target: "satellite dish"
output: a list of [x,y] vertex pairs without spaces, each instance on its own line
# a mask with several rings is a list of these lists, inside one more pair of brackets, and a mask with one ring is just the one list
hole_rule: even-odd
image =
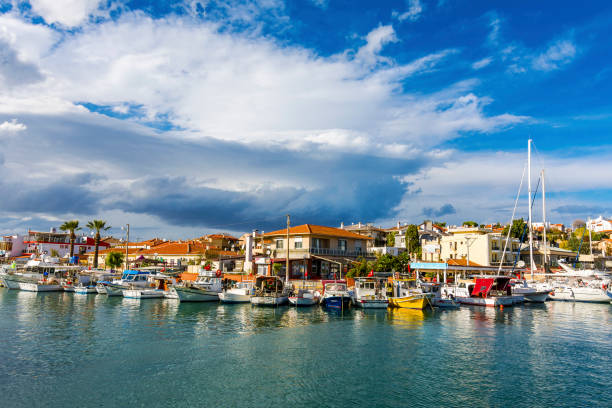
[[519,260],[517,263],[517,266],[520,268],[524,268],[525,266],[525,262],[523,260]]

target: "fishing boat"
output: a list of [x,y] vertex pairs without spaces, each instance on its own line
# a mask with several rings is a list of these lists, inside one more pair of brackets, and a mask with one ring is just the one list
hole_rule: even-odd
[[219,295],[223,288],[222,283],[222,274],[209,271],[202,271],[194,282],[185,282],[185,284],[173,286],[181,302],[194,302],[219,301]]
[[250,299],[251,304],[257,306],[280,306],[288,303],[288,292],[284,283],[278,276],[257,276],[254,287],[254,293]]
[[164,298],[166,293],[166,291],[160,289],[150,288],[140,288],[136,289],[123,289],[123,298],[140,299]]
[[454,300],[454,295],[451,294],[449,290],[447,290],[448,286],[445,284],[443,285],[437,282],[426,282],[418,281],[417,284],[421,289],[424,293],[430,293],[434,296],[430,300],[433,306],[438,308],[455,309],[460,307],[460,304]]
[[394,278],[391,284],[392,294],[389,298],[389,307],[405,308],[412,309],[423,310],[427,306],[432,307],[431,299],[434,297],[433,293],[424,293],[421,289],[417,287],[417,279]]
[[349,307],[351,303],[351,294],[348,290],[346,280],[322,280],[323,292],[320,302],[324,307],[338,309],[345,309]]
[[224,303],[249,303],[251,297],[253,293],[253,281],[240,281],[235,286],[226,289],[219,293],[219,299]]
[[124,290],[129,289],[145,288],[149,285],[148,278],[152,273],[135,270],[125,270],[120,279],[116,279],[109,282],[100,282],[105,286],[107,296],[122,296]]
[[453,294],[456,301],[462,304],[491,307],[508,306],[512,305],[514,301],[511,291],[510,283],[510,278],[506,276],[491,276],[487,277],[477,277],[471,282],[462,282],[453,288]]
[[530,285],[524,280],[514,280],[512,287],[512,296],[520,296],[525,302],[538,303],[544,303],[548,299],[549,295],[549,290],[539,290],[535,287]]
[[74,293],[77,294],[97,294],[97,290],[95,285],[88,285],[79,284],[79,285],[74,287]]
[[298,289],[297,294],[288,298],[290,304],[296,306],[313,306],[319,303],[320,297],[320,293],[311,289]]
[[358,307],[365,308],[387,308],[389,301],[386,292],[386,278],[372,277],[363,277],[359,278],[355,278],[355,287],[353,297],[353,304]]

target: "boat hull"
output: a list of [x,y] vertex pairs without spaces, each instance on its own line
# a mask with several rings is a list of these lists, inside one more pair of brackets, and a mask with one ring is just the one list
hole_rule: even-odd
[[63,290],[62,286],[58,284],[54,285],[50,284],[43,284],[24,282],[19,282],[19,289],[23,291],[38,292],[48,292],[61,291]]
[[577,289],[575,290],[571,288],[565,288],[561,289],[556,289],[549,295],[551,300],[560,301],[571,301],[589,303],[606,303],[610,302],[610,298],[604,290],[592,290],[586,291]]
[[365,309],[385,309],[388,307],[389,301],[386,299],[359,299],[354,301],[355,305],[358,307]]
[[106,290],[106,294],[109,296],[123,296],[123,291],[127,289],[129,289],[128,288],[117,285],[105,285]]
[[513,296],[503,296],[499,297],[480,298],[476,297],[457,297],[455,300],[462,304],[478,306],[494,307],[505,306],[511,306],[514,302]]
[[459,303],[458,303],[453,300],[449,298],[432,298],[432,303],[434,307],[451,309],[460,307]]
[[224,303],[249,303],[251,298],[251,294],[244,294],[234,293],[227,291],[225,292],[221,292],[218,296],[220,300]]
[[428,297],[425,295],[413,295],[411,296],[397,297],[389,299],[389,307],[405,308],[410,309],[422,310],[430,304]]
[[329,308],[338,309],[348,308],[352,299],[348,296],[331,296],[329,297],[325,297],[321,300],[321,304],[325,307]]
[[90,294],[96,294],[98,293],[96,287],[77,287],[75,288],[74,289],[74,293],[77,294],[85,295]]
[[545,291],[537,291],[539,292],[527,293],[522,294],[524,298],[525,302],[536,303],[544,303],[549,297],[549,292]]
[[165,291],[154,289],[125,289],[123,293],[124,298],[139,299],[147,299],[160,298],[164,298],[165,294]]
[[216,292],[198,288],[174,287],[180,301],[183,302],[211,302],[219,300],[219,294],[220,293]]
[[103,295],[107,294],[107,290],[105,286],[103,285],[99,285],[95,287],[98,294],[103,294]]
[[252,296],[250,299],[251,304],[257,306],[271,306],[273,307],[283,305],[288,303],[288,296]]
[[3,276],[2,281],[2,283],[6,288],[14,290],[18,290],[19,288],[19,282],[14,280],[5,278]]
[[288,298],[290,304],[294,306],[301,306],[306,307],[313,306],[318,303],[318,299],[314,298],[308,298],[292,296]]

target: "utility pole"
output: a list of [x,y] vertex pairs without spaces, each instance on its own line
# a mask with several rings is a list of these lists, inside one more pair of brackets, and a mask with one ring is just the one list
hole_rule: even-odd
[[291,215],[287,214],[287,239],[286,258],[286,282],[284,283],[288,284],[289,282],[289,239],[290,233],[289,235],[290,223],[290,216]]

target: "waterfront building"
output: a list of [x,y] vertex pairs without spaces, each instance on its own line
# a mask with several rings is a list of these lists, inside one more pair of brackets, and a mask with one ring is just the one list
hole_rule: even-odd
[[612,219],[606,218],[600,216],[597,218],[588,220],[586,224],[587,229],[593,232],[612,232]]
[[[23,236],[15,235],[6,240],[11,242],[11,257],[33,254],[55,256],[62,258],[68,257],[70,253],[70,233],[66,232],[58,232],[55,228],[51,228],[49,232],[41,232],[28,230],[27,234]],[[76,236],[74,243],[74,254],[79,256],[95,249],[95,239],[87,236]],[[101,240],[98,246],[102,249],[108,248],[109,244]]]
[[367,253],[367,242],[374,238],[343,229],[309,224],[305,224],[289,228],[289,239],[287,243],[287,229],[264,233],[264,246],[262,250],[255,252],[255,261],[257,273],[273,273],[275,263],[280,265],[279,275],[284,277],[287,253],[289,247],[289,279],[325,279],[344,276],[351,263],[362,257],[373,259],[374,255]]
[[440,256],[442,260],[450,260],[465,259],[483,266],[498,266],[501,260],[503,266],[512,265],[517,251],[519,250],[520,240],[515,238],[511,238],[509,243],[503,261],[501,258],[503,253],[506,237],[500,232],[493,232],[493,230],[479,227],[456,227],[454,228],[449,228],[446,235],[440,237]]
[[340,229],[353,232],[360,235],[367,236],[373,239],[367,241],[367,246],[368,252],[371,248],[378,247],[382,247],[386,245],[387,241],[387,230],[375,226],[371,223],[365,224],[360,222],[356,224],[346,225],[343,223],[341,223]]
[[[552,267],[558,267],[558,260],[564,260],[570,263],[576,258],[577,252],[556,247],[546,246],[547,264]],[[533,252],[534,262],[537,268],[542,267],[544,258],[544,247],[542,242],[534,242]],[[524,261],[527,268],[529,268],[530,262],[530,256],[529,245],[523,244],[520,257]]]
[[24,236],[16,234],[14,235],[7,235],[0,238],[0,258],[12,258],[17,257],[23,255],[25,247],[24,240]]

